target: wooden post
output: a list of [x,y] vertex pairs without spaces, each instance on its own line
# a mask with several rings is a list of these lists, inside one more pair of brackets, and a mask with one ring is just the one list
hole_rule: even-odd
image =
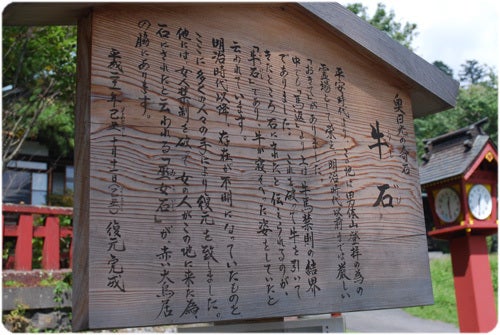
[[42,269],[48,269],[55,270],[60,268],[60,245],[59,241],[60,237],[59,218],[52,216],[46,218],[44,233],[44,241],[42,255]]
[[491,274],[486,241],[486,236],[482,235],[475,236],[468,234],[462,237],[451,239],[450,244],[454,277],[455,292],[460,329],[461,332],[489,332],[494,328],[497,322],[497,318],[494,295],[491,278]]
[[88,291],[89,287],[89,252],[88,248],[89,230],[89,198],[90,184],[89,177],[90,135],[90,117],[89,113],[90,103],[90,63],[91,15],[89,14],[78,21],[77,72],[78,76],[77,87],[77,97],[75,109],[75,140],[78,144],[75,148],[75,202],[73,224],[72,255],[72,268],[78,270],[73,272],[73,303],[72,310],[73,314],[72,329],[76,331],[87,329],[89,325]]
[[17,230],[17,239],[15,251],[15,270],[31,270],[32,266],[32,249],[33,227],[33,216],[31,215],[21,214],[19,220]]

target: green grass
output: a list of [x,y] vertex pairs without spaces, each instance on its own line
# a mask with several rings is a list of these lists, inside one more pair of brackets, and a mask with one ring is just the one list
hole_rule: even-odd
[[23,287],[24,285],[24,284],[15,280],[7,280],[3,282],[3,286],[6,287],[16,288]]
[[[427,319],[437,320],[453,324],[458,325],[458,319],[457,315],[455,293],[453,279],[453,274],[450,257],[448,256],[438,259],[431,260],[430,265],[431,274],[434,296],[434,305],[405,308],[405,311],[414,316]],[[497,298],[498,296],[498,258],[496,253],[490,256],[490,264],[494,291]]]

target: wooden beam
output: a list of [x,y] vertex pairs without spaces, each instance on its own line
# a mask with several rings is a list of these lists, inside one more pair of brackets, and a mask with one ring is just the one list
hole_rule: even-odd
[[76,25],[79,19],[90,11],[92,7],[101,5],[104,3],[84,2],[13,2],[4,8],[3,13],[3,26],[39,26],[62,25]]
[[73,310],[73,330],[77,331],[88,328],[89,320],[88,299],[89,277],[89,252],[88,248],[89,236],[89,194],[90,190],[89,181],[89,162],[90,150],[89,146],[90,136],[90,115],[89,111],[90,105],[90,81],[91,33],[91,16],[90,14],[79,20],[78,29],[77,71],[78,75],[77,86],[77,98],[75,110],[75,139],[77,144],[75,148],[75,195],[73,248],[78,252],[73,252]]
[[32,205],[16,204],[3,204],[2,209],[4,212],[30,214],[53,215],[73,215],[73,208],[67,207],[61,207],[49,206],[51,207],[43,206]]

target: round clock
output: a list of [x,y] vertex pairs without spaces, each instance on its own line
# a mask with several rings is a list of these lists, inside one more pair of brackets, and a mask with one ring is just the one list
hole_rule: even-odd
[[452,223],[457,219],[460,214],[461,207],[459,195],[451,188],[442,188],[437,194],[435,198],[435,205],[436,213],[441,220],[447,223]]
[[469,208],[472,214],[475,218],[479,220],[483,220],[487,219],[490,215],[492,211],[492,201],[491,194],[485,186],[481,184],[475,184],[470,190],[468,196],[468,202]]

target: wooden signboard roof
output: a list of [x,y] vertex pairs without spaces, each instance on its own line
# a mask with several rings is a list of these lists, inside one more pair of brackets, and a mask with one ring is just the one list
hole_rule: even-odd
[[[283,8],[297,8],[310,15],[317,25],[323,25],[330,33],[349,42],[351,47],[359,49],[370,59],[378,63],[388,71],[405,80],[411,96],[414,116],[419,117],[448,109],[455,106],[459,83],[403,46],[337,3],[312,3],[295,4],[287,3],[277,4]],[[100,2],[73,2],[69,3],[59,2],[14,3],[8,4],[3,13],[3,25],[75,25],[78,20],[92,9],[107,4]],[[192,6],[199,6],[195,2]]]

